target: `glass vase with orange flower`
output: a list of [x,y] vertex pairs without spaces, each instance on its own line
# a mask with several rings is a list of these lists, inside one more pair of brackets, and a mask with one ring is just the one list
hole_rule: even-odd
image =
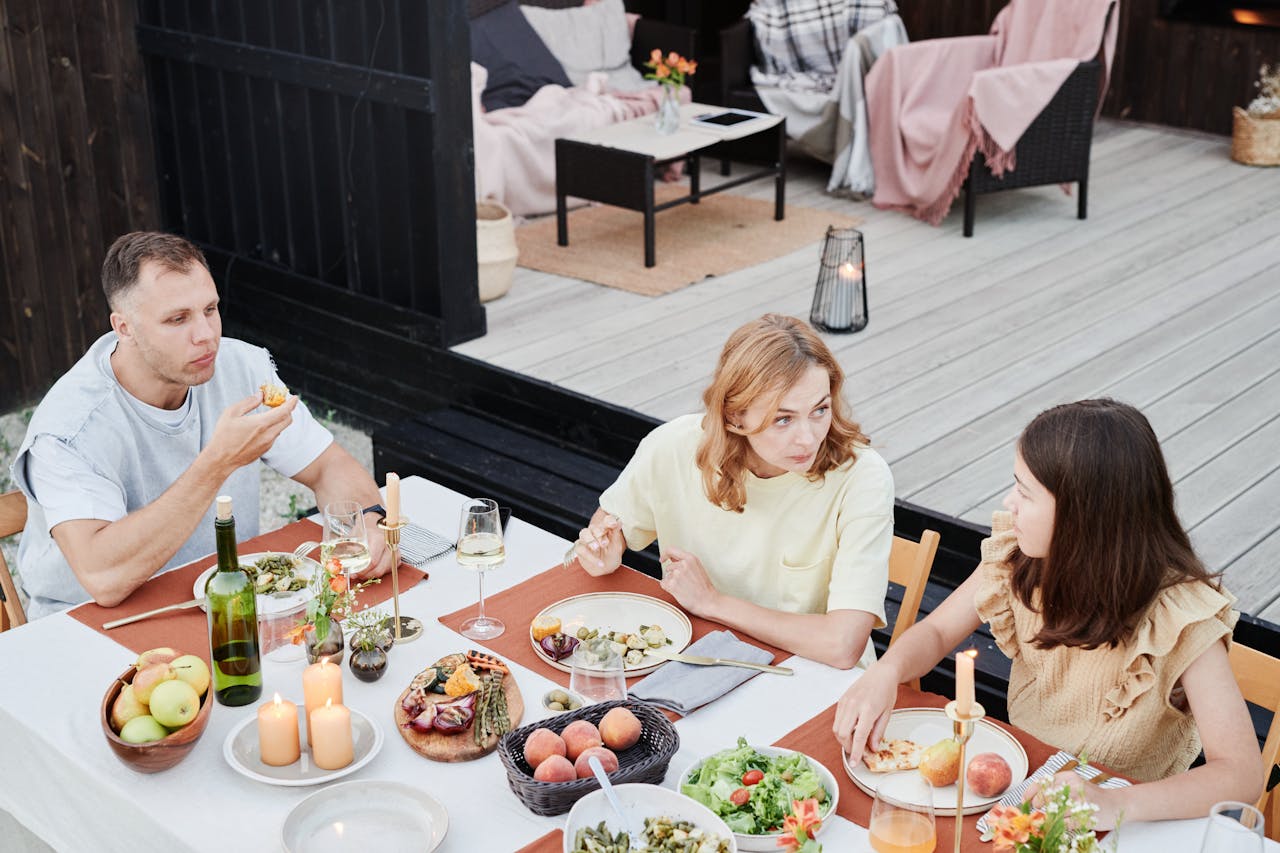
[[981,839],[993,841],[993,853],[1099,853],[1114,849],[1114,834],[1106,844],[1099,841],[1093,828],[1097,807],[1074,794],[1068,784],[1046,788],[1041,793],[1040,807],[1025,801],[1018,806],[996,806],[988,815],[988,829]]
[[644,77],[656,81],[663,87],[662,97],[655,118],[655,127],[660,134],[673,134],[680,127],[680,93],[688,76],[693,75],[698,67],[696,61],[689,60],[672,51],[665,55],[656,47],[651,53],[649,61],[644,64],[651,70]]
[[292,643],[305,643],[309,663],[315,663],[322,657],[333,657],[336,664],[340,662],[345,648],[341,620],[356,610],[358,591],[373,583],[378,583],[379,579],[367,580],[354,585],[350,583],[342,562],[337,556],[322,561],[321,568],[311,577],[310,588],[313,594],[307,604],[304,619],[289,632]]

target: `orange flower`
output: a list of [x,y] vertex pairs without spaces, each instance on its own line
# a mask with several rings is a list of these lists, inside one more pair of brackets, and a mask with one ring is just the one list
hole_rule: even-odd
[[286,635],[290,642],[295,645],[302,644],[307,633],[314,630],[314,626],[306,622],[300,622],[292,627],[287,631]]
[[670,76],[671,70],[666,65],[660,64],[655,69],[655,76],[661,80]]
[[688,69],[685,73],[691,75],[696,73],[697,67],[697,62],[690,60],[688,63]]
[[661,49],[655,48],[651,52],[649,61],[653,66],[662,62],[662,54]]
[[675,51],[671,51],[666,58],[666,65],[675,66],[683,59]]
[[332,557],[325,563],[326,570],[331,574],[341,574],[343,570],[341,562],[338,558]]
[[1016,850],[1018,845],[1027,843],[1034,833],[1038,835],[1045,820],[1044,812],[1037,810],[1030,813],[1023,813],[1020,809],[1006,806],[998,806],[992,810],[991,824],[994,829],[993,850],[997,853],[1008,853]]
[[331,590],[337,594],[341,594],[347,590],[347,578],[341,574],[334,574],[329,577],[328,583]]
[[815,837],[821,825],[818,801],[814,797],[801,801],[796,799],[792,804],[792,813],[784,817],[783,826],[783,835],[778,838],[778,846],[791,851],[800,850],[801,844]]

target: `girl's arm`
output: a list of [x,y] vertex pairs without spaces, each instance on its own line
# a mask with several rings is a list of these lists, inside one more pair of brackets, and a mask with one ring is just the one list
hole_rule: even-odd
[[977,629],[981,623],[976,610],[976,594],[980,582],[979,571],[975,572],[936,609],[902,635],[880,660],[854,682],[839,700],[833,731],[852,761],[857,763],[867,746],[878,747],[893,708],[898,685],[924,675],[951,650]]
[[[1254,803],[1263,791],[1263,769],[1260,752],[1250,716],[1231,669],[1224,643],[1215,643],[1191,664],[1180,679],[1199,731],[1205,756],[1205,764],[1164,780],[1115,789],[1104,789],[1084,784],[1084,797],[1098,805],[1097,824],[1099,829],[1112,829],[1121,818],[1126,822],[1204,817],[1215,802],[1229,800]],[[1056,776],[1056,783],[1068,782],[1079,789],[1081,780],[1073,772]]]

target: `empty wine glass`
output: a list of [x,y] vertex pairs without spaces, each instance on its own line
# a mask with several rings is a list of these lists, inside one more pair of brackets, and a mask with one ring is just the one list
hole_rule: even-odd
[[932,853],[936,846],[936,832],[933,809],[933,787],[916,772],[885,775],[878,780],[869,825],[871,847],[878,853]]
[[570,691],[583,697],[587,703],[598,703],[625,699],[627,694],[623,658],[613,642],[605,638],[597,638],[578,643],[570,659]]
[[501,565],[505,560],[505,553],[500,516],[496,501],[489,499],[473,499],[465,502],[462,508],[456,555],[456,559],[460,565],[477,573],[479,578],[479,616],[467,620],[462,624],[460,634],[472,639],[485,640],[500,636],[505,630],[505,625],[498,619],[486,616],[484,610],[484,572]]
[[340,500],[326,504],[323,511],[323,533],[321,545],[321,564],[328,567],[332,559],[338,561],[348,581],[369,567],[370,555],[363,511],[360,504],[352,500]]
[[1238,802],[1226,801],[1215,804],[1210,811],[1201,846],[1201,853],[1259,853],[1263,850],[1264,818],[1261,812],[1253,806]]

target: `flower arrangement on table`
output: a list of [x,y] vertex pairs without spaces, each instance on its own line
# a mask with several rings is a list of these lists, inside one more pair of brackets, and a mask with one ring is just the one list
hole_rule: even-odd
[[644,65],[652,70],[644,75],[646,79],[652,79],[677,92],[684,86],[686,77],[695,74],[697,67],[696,61],[688,60],[673,51],[669,52],[664,58],[661,49],[654,48],[651,53],[649,61]]
[[303,643],[308,632],[314,631],[314,642],[323,643],[329,634],[331,621],[339,621],[356,611],[358,591],[370,585],[381,582],[378,578],[363,581],[353,585],[349,584],[340,561],[336,558],[331,558],[323,564],[323,570],[315,572],[309,584],[314,596],[308,601],[304,618],[289,631],[289,638],[294,645]]
[[792,853],[822,853],[822,845],[816,841],[816,836],[821,826],[819,803],[815,797],[802,800],[794,800],[792,804],[792,812],[783,819],[783,833],[778,840],[778,846]]
[[1094,816],[1097,806],[1072,796],[1070,785],[1060,785],[1042,790],[1043,806],[1037,807],[1025,801],[1017,807],[996,805],[987,817],[989,827],[982,840],[994,840],[993,853],[1096,853],[1115,849],[1113,843],[1103,844],[1098,840],[1094,828]]
[[1259,93],[1250,103],[1246,111],[1252,118],[1280,119],[1280,63],[1273,67],[1264,63],[1259,70],[1259,78],[1254,84]]

